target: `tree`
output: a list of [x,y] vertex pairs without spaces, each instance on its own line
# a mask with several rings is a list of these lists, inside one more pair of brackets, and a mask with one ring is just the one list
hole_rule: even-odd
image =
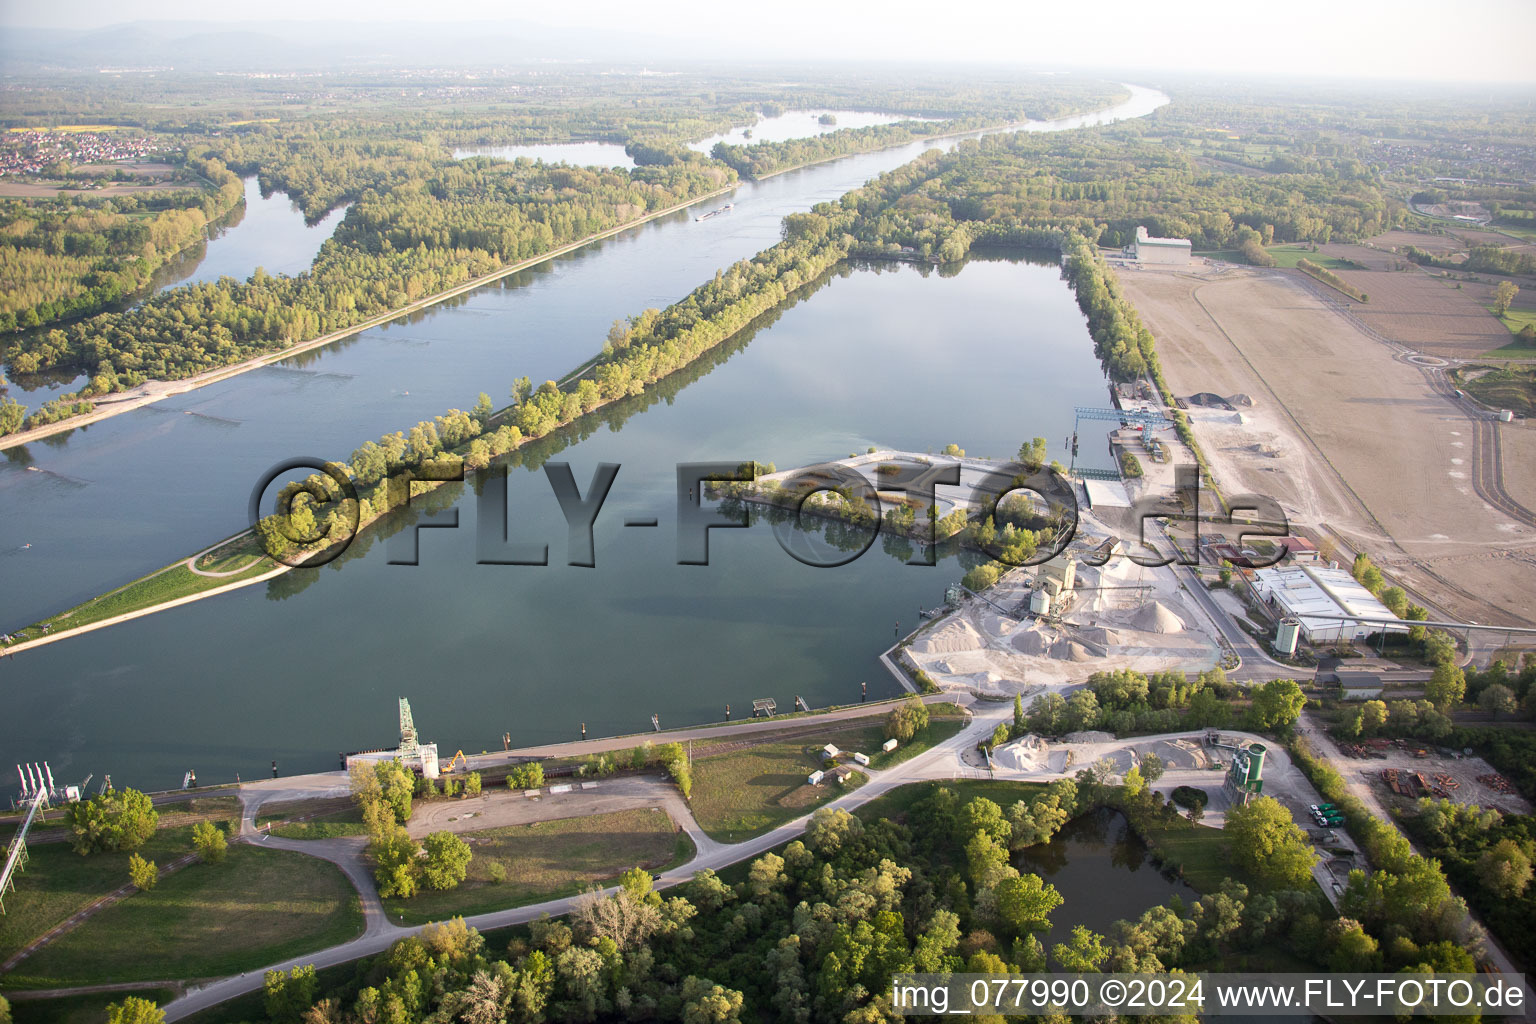
[[541,762],[526,762],[512,768],[507,778],[508,788],[515,790],[538,789],[544,785],[544,770]]
[[223,830],[211,821],[203,821],[194,826],[193,833],[194,848],[202,860],[208,863],[221,863],[227,854],[227,839]]
[[1149,751],[1141,757],[1139,764],[1140,772],[1142,777],[1149,786],[1154,785],[1164,775],[1165,767],[1160,757],[1153,752]]
[[0,435],[12,433],[20,429],[26,418],[27,407],[16,401],[8,396],[0,397]]
[[1014,700],[1012,730],[1012,735],[1021,735],[1028,731],[1022,701],[1022,694],[1016,694]]
[[1506,280],[1499,283],[1495,290],[1493,305],[1494,312],[1501,317],[1506,314],[1520,290],[1518,286],[1511,281]]
[[[392,810],[397,822],[402,824],[409,820],[413,809],[413,796],[416,786],[416,776],[401,760],[389,759],[378,762],[376,767],[379,777],[382,801]],[[434,781],[424,776],[426,782],[430,784]]]
[[1409,604],[1405,590],[1401,587],[1393,586],[1383,590],[1380,595],[1380,599],[1397,617],[1402,618],[1406,616]]
[[425,856],[422,866],[422,876],[427,887],[436,890],[448,890],[456,887],[465,880],[472,853],[468,844],[451,832],[439,831],[428,835],[423,842]]
[[305,1013],[314,1003],[319,990],[318,976],[313,965],[294,967],[290,972],[270,970],[265,973],[263,982],[265,1007],[268,1018],[275,1024],[297,1024]]
[[1095,933],[1083,925],[1075,925],[1068,943],[1056,943],[1052,949],[1052,955],[1065,970],[1078,973],[1096,972],[1109,956],[1110,950],[1104,945],[1104,937]]
[[1277,679],[1268,682],[1252,691],[1252,705],[1250,713],[1256,731],[1279,731],[1288,730],[1298,718],[1307,701],[1295,680]]
[[479,772],[472,772],[465,778],[464,789],[464,793],[466,797],[470,797],[479,796],[482,791],[482,779]]
[[1510,714],[1516,711],[1518,707],[1518,701],[1513,690],[1502,684],[1496,683],[1485,688],[1478,697],[1479,706],[1496,718],[1501,714]]
[[679,994],[683,1000],[681,1024],[739,1024],[744,1002],[743,992],[726,988],[707,979],[690,976],[685,978]]
[[1242,807],[1235,807],[1228,811],[1224,830],[1233,861],[1253,875],[1279,886],[1299,889],[1309,885],[1312,867],[1317,861],[1304,833],[1293,821],[1290,812],[1273,797],[1259,797]]
[[1049,916],[1064,900],[1054,886],[1045,883],[1035,873],[1002,880],[997,886],[997,906],[1000,917],[1019,933],[1049,928]]
[[95,798],[78,802],[68,808],[73,850],[82,855],[106,851],[130,851],[138,849],[153,835],[158,826],[158,815],[150,798],[138,790],[124,789],[100,794]]
[[1124,774],[1122,780],[1122,788],[1126,797],[1130,799],[1136,799],[1147,787],[1138,764],[1133,764]]
[[135,852],[130,857],[128,863],[130,882],[141,891],[148,891],[154,888],[158,880],[158,872],[154,862],[146,860]]
[[1032,470],[1037,470],[1043,466],[1048,454],[1048,443],[1044,437],[1036,437],[1022,444],[1018,452],[1018,461]]
[[1092,729],[1099,724],[1100,712],[1099,702],[1094,692],[1086,687],[1076,691],[1068,698],[1065,718],[1064,729],[1069,732]]
[[1533,871],[1531,859],[1518,843],[1506,837],[1482,854],[1476,864],[1476,871],[1481,882],[1490,892],[1503,899],[1516,899],[1523,895],[1532,878]]
[[1436,665],[1431,677],[1425,687],[1425,696],[1437,709],[1444,711],[1460,703],[1465,695],[1466,685],[1464,672],[1460,667],[1447,660]]
[[153,1001],[137,997],[129,996],[121,1003],[111,1003],[106,1008],[106,1024],[165,1024],[165,1014]]
[[894,738],[901,742],[906,742],[929,725],[929,712],[922,700],[914,694],[909,696],[905,701],[890,712],[886,719],[884,733],[887,738]]
[[1051,692],[1036,698],[1030,705],[1028,721],[1030,730],[1044,735],[1055,736],[1063,732],[1067,714],[1066,700],[1058,693]]
[[1001,807],[993,801],[984,797],[974,797],[963,805],[960,812],[959,827],[962,834],[968,835],[979,831],[987,833],[994,841],[1001,845],[1006,845],[1011,838],[1012,830],[1010,823],[1004,816]]
[[380,897],[410,898],[416,894],[421,871],[417,844],[397,822],[386,821],[383,829],[372,837],[369,850],[375,864],[374,873]]

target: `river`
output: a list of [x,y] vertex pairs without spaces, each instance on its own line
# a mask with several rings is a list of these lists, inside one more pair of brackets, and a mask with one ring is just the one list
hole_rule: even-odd
[[[43,648],[0,662],[9,700],[0,746],[20,759],[50,759],[62,777],[109,771],[117,782],[162,788],[193,767],[206,782],[259,772],[275,757],[286,772],[334,767],[335,752],[393,742],[395,696],[412,696],[422,733],[451,750],[492,748],[506,731],[519,743],[624,731],[714,719],[758,696],[848,702],[866,679],[873,695],[895,689],[873,658],[960,574],[952,560],[938,569],[905,566],[875,550],[844,569],[813,570],[784,555],[767,528],[712,532],[715,566],[676,566],[674,464],[686,461],[757,458],[787,466],[884,446],[936,449],[953,440],[973,454],[1009,455],[1025,437],[1043,433],[1058,452],[1075,404],[1103,404],[1103,384],[1079,311],[1053,264],[973,260],[958,275],[893,266],[838,275],[723,352],[724,361],[660,402],[637,402],[622,425],[601,425],[562,452],[584,492],[596,462],[623,466],[597,525],[597,568],[566,567],[563,522],[542,475],[514,467],[511,506],[519,534],[551,544],[549,568],[476,566],[474,500],[460,503],[461,529],[424,532],[420,567],[387,565],[387,545],[366,541],[344,562]],[[836,197],[931,146],[916,144],[785,173],[735,190],[733,212],[698,223],[684,210],[382,328],[18,451],[0,466],[0,628],[11,628],[146,573],[244,526],[250,487],[268,466],[294,455],[346,456],[358,443],[494,391],[500,401],[514,377],[558,378],[593,353],[613,319],[676,300],[718,268],[773,243],[784,215]],[[1139,88],[1123,115],[1145,113],[1167,98]],[[625,530],[624,518],[656,516],[659,530]]]

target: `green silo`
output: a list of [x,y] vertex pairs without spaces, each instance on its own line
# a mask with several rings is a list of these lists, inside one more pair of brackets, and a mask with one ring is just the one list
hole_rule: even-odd
[[1263,764],[1266,751],[1266,747],[1261,743],[1253,743],[1247,749],[1247,770],[1245,781],[1250,787],[1255,787],[1260,783]]

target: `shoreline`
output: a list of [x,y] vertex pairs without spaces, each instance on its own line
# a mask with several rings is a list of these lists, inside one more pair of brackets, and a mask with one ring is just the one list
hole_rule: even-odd
[[742,179],[724,187],[566,244],[542,254],[506,266],[405,306],[376,315],[354,325],[269,353],[173,381],[149,381],[123,392],[89,400],[96,406],[91,412],[34,428],[0,436],[0,451],[36,441],[152,404],[166,398],[196,390],[358,334],[435,305],[520,271],[546,262],[641,225],[733,191],[746,181]]

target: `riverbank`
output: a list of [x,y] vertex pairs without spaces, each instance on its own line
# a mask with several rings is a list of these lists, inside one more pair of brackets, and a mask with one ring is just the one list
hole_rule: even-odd
[[452,288],[369,318],[356,324],[274,352],[175,381],[150,381],[129,390],[92,399],[95,407],[91,412],[28,430],[0,436],[0,451],[40,440],[220,382],[241,374],[277,363],[297,355],[344,339],[430,307],[518,272],[539,265],[630,229],[733,191],[740,183],[733,184],[657,211],[480,276]]

